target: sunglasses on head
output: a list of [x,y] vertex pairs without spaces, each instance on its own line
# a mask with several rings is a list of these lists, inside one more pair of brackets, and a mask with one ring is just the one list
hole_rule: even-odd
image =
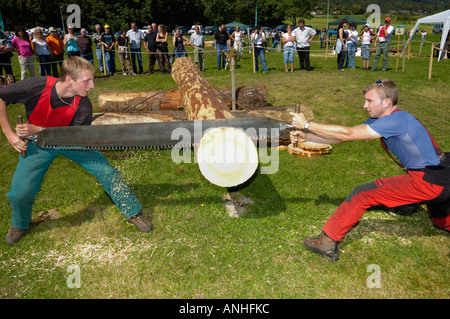
[[378,80],[374,82],[376,83],[376,84],[382,87],[386,96],[386,98],[389,98],[389,95],[388,95],[384,86],[382,80]]

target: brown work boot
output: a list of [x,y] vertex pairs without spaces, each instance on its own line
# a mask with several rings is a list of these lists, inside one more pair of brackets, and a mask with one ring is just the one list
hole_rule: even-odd
[[150,232],[153,228],[153,226],[151,222],[140,212],[140,213],[128,219],[129,222],[133,224],[142,232]]
[[332,261],[338,260],[339,256],[338,248],[337,247],[338,243],[329,237],[323,232],[319,236],[314,238],[310,237],[306,237],[303,242],[308,249],[312,251],[320,254]]
[[7,245],[12,245],[16,243],[22,238],[26,231],[18,229],[11,226],[6,237],[6,241]]

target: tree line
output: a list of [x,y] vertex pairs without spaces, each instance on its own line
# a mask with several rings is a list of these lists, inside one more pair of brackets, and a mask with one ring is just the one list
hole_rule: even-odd
[[299,17],[308,17],[315,6],[314,0],[173,0],[116,0],[112,1],[98,0],[78,0],[64,1],[48,0],[44,1],[38,0],[2,0],[1,9],[5,30],[12,30],[19,25],[29,29],[37,26],[46,27],[53,26],[61,29],[70,15],[67,11],[69,4],[77,4],[81,10],[81,26],[89,30],[94,30],[95,24],[108,24],[116,31],[122,28],[129,28],[130,22],[135,21],[140,28],[154,22],[164,24],[171,28],[181,25],[189,27],[194,24],[211,25],[218,25],[235,21],[253,26],[257,15],[257,24],[273,26],[283,23],[286,19],[295,23]]

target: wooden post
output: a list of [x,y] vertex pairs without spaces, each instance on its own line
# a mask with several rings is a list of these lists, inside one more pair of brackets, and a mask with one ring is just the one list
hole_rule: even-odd
[[326,44],[325,59],[326,60],[327,60],[328,50],[328,44],[330,39],[328,35],[328,31],[327,29]]
[[398,39],[397,52],[396,67],[396,71],[398,71],[399,56],[400,52],[399,49],[400,45],[399,47],[400,43],[399,45],[400,41],[400,35],[398,35]]
[[402,63],[402,72],[406,71],[405,70],[405,58],[406,52],[405,54],[406,46],[405,48],[405,43],[403,40],[403,47],[402,56],[403,54]]
[[411,41],[413,40],[409,41],[408,48],[408,61],[410,59],[410,55]]
[[434,50],[434,43],[432,43],[431,46],[431,52],[430,57],[429,68],[428,79],[431,79],[432,71],[433,58]]
[[232,106],[232,110],[235,111],[236,109],[236,95],[235,76],[235,58],[233,57],[231,57],[231,67],[230,65],[231,71],[231,83],[232,81],[231,88],[232,100],[231,104]]
[[[295,113],[299,114],[300,112],[300,106],[298,103],[295,107]],[[296,147],[297,149],[298,145],[298,141],[294,143],[294,147]]]
[[104,46],[102,44],[102,55],[103,61],[104,71],[104,75],[108,74],[107,73],[106,63],[105,54]]
[[252,43],[252,50],[253,66],[253,72],[256,73],[255,64],[255,49],[253,41]]

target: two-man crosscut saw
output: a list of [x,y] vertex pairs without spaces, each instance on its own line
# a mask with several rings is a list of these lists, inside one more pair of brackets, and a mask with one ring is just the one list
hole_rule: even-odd
[[91,149],[110,150],[142,149],[157,148],[163,149],[168,148],[184,148],[194,146],[199,143],[206,131],[213,128],[230,127],[241,129],[254,141],[261,140],[269,141],[278,139],[281,131],[293,128],[290,124],[277,120],[265,117],[246,117],[242,118],[216,119],[185,121],[157,122],[153,123],[96,125],[58,127],[50,127],[24,138],[33,142],[43,149],[87,150]]

